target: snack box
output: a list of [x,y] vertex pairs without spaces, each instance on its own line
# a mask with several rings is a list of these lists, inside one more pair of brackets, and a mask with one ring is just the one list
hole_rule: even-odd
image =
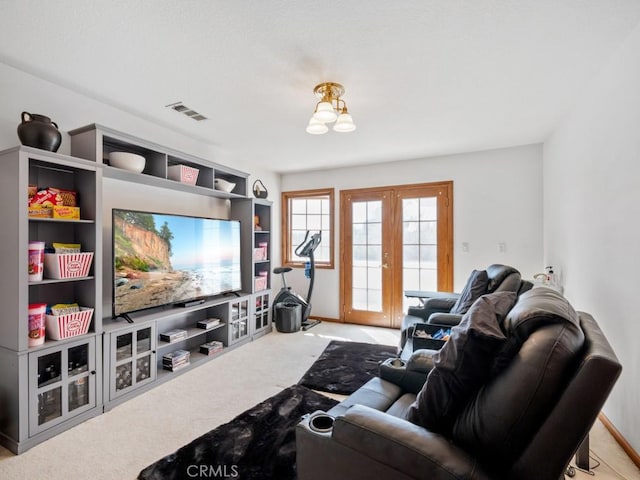
[[77,207],[77,191],[56,188],[50,187],[49,191],[57,193],[61,197],[62,201],[62,205],[70,207]]
[[28,216],[31,218],[53,218],[53,208],[49,206],[46,207],[41,205],[34,205],[28,207]]
[[64,219],[69,219],[80,220],[80,207],[64,206],[59,206],[55,205],[57,206],[53,206],[53,218]]
[[29,207],[32,207],[38,205],[47,207],[51,207],[55,205],[64,205],[62,196],[57,191],[50,189],[44,189],[38,191],[35,195],[29,198]]

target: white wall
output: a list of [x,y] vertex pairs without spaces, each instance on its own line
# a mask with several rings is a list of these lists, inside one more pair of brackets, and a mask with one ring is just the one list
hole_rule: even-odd
[[544,240],[546,261],[560,266],[565,286],[565,294],[576,307],[592,314],[600,324],[623,365],[623,372],[603,411],[636,451],[640,451],[640,397],[637,384],[640,377],[640,323],[635,310],[639,284],[640,256],[636,249],[640,247],[640,188],[640,60],[640,27],[638,27],[581,97],[577,105],[556,129],[544,146],[543,174],[544,182]]
[[[492,263],[502,263],[514,266],[527,278],[543,270],[542,239],[542,145],[531,145],[518,147],[349,168],[282,175],[281,180],[282,191],[330,187],[336,188],[335,256],[336,270],[317,269],[312,302],[314,315],[339,319],[339,190],[452,180],[454,193],[454,290],[460,292],[473,268],[483,268]],[[307,284],[302,271],[296,270],[290,274],[291,283],[298,292],[306,292]],[[503,241],[507,250],[501,254],[497,245]],[[469,252],[462,252],[462,242],[469,243]]]
[[[250,173],[249,189],[256,178],[262,179],[269,191],[269,199],[279,201],[279,176],[265,169],[257,169],[248,161],[241,163],[225,163],[225,150],[194,139],[121,110],[116,109],[86,96],[0,63],[0,151],[20,144],[17,133],[22,111],[46,115],[56,122],[64,136],[58,153],[70,154],[70,138],[66,132],[85,125],[97,123],[161,145]],[[104,182],[104,229],[103,233],[104,255],[104,267],[111,264],[111,207],[150,209],[172,213],[224,217],[229,213],[223,200],[142,186],[131,189],[130,184],[109,179]],[[111,310],[110,272],[105,267],[103,313],[106,317]],[[279,246],[279,229],[274,227],[272,237],[272,259],[274,264],[280,264]],[[279,218],[279,205],[275,204],[273,210],[274,220]]]
[[[180,151],[243,171],[249,172],[251,176],[250,187],[253,179],[261,178],[270,192],[269,199],[279,199],[279,177],[267,168],[259,168],[253,159],[237,160],[225,148],[215,145],[216,139],[212,138],[210,143],[202,142],[163,126],[151,122],[122,110],[114,108],[84,95],[21,71],[0,62],[0,143],[0,150],[18,145],[17,128],[21,120],[21,112],[39,113],[48,116],[57,123],[63,136],[59,153],[70,154],[70,140],[66,132],[85,125],[96,123]],[[185,118],[186,122],[192,121]]]

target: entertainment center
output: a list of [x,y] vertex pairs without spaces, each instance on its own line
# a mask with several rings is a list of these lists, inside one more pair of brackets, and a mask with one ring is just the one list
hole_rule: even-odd
[[[0,257],[0,268],[8,281],[3,282],[2,301],[4,314],[0,326],[0,443],[14,453],[22,453],[37,444],[221,354],[271,331],[271,201],[249,197],[248,174],[94,124],[71,131],[71,156],[22,146],[0,152],[3,174],[0,178],[0,195],[5,211],[0,238],[5,254]],[[226,208],[225,223],[210,222],[214,225],[239,225],[240,253],[234,264],[239,263],[240,282],[222,283],[211,289],[199,283],[211,280],[198,275],[180,303],[145,298],[150,303],[122,309],[131,322],[113,314],[113,293],[116,289],[115,256],[111,242],[113,225],[106,187],[112,188],[113,181],[127,189],[144,189],[191,198],[207,197]],[[28,279],[28,243],[34,242],[80,244],[82,251],[95,253],[87,276],[56,278]],[[39,346],[29,341],[29,304],[74,303],[94,312],[87,332],[55,340],[49,337]],[[80,218],[36,218],[28,214],[27,190],[30,185],[76,191]],[[118,151],[140,154],[147,160],[143,172],[136,173],[108,165],[109,153]],[[193,185],[171,179],[170,168],[180,164],[198,170],[197,182]],[[136,269],[119,278],[119,284],[132,289],[145,288]],[[219,190],[218,185],[235,185],[231,191]],[[232,277],[238,274],[236,267],[229,267]]]

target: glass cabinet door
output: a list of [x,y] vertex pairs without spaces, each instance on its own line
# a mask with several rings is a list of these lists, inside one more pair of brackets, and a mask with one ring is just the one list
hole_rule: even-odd
[[42,425],[58,418],[62,417],[62,389],[61,385],[62,379],[62,351],[52,353],[43,355],[37,359],[37,387],[39,391],[37,403],[38,409],[38,425]]
[[131,387],[133,383],[132,376],[133,341],[133,332],[132,332],[114,336],[116,345],[115,352],[115,360],[116,364],[115,371],[115,390],[118,391]]
[[151,326],[144,326],[139,328],[111,334],[110,351],[110,399],[113,399],[143,384],[155,380],[155,361],[153,357],[155,353],[155,342]]
[[68,376],[69,380],[68,387],[68,399],[69,411],[73,411],[89,404],[89,370],[88,347],[86,344],[70,348],[68,351]]
[[136,361],[136,383],[139,383],[147,379],[151,378],[152,374],[151,369],[151,357],[152,353],[151,342],[151,327],[136,331],[136,352],[137,356]]
[[258,332],[270,326],[270,295],[267,291],[267,293],[256,294],[255,298],[254,321],[254,331]]
[[36,395],[30,395],[29,426],[30,436],[49,428],[71,417],[86,411],[96,406],[95,389],[95,338],[91,339],[68,344],[58,349],[49,349],[29,354],[29,387]]
[[244,298],[237,301],[230,302],[231,316],[230,314],[229,344],[232,344],[249,336],[249,298]]

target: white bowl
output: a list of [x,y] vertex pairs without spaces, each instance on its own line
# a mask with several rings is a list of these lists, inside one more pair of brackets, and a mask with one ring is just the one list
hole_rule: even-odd
[[111,152],[109,155],[109,164],[114,167],[123,169],[140,174],[145,168],[146,160],[143,156],[127,152]]
[[215,189],[229,193],[235,188],[236,184],[219,178],[216,178],[214,181]]

